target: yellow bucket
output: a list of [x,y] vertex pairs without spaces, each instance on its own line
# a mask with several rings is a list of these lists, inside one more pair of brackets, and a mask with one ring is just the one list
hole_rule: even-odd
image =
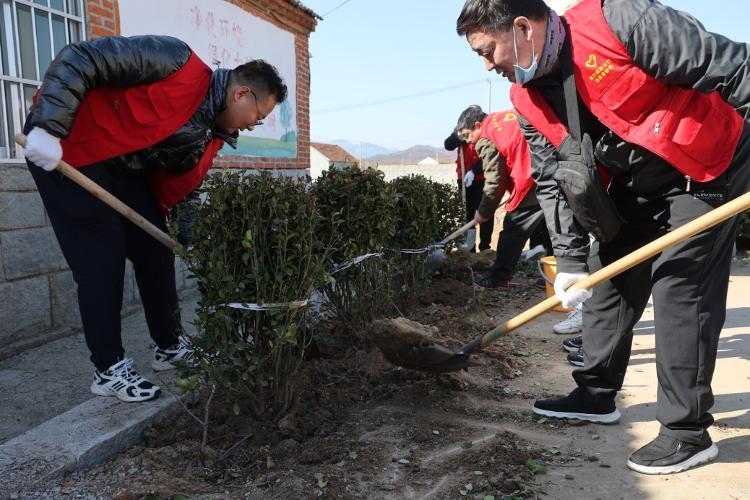
[[[546,292],[547,296],[550,297],[555,295],[553,285],[556,275],[556,261],[554,256],[547,256],[540,259],[541,267],[545,278]],[[561,304],[552,309],[553,311],[562,312],[569,312],[573,309],[564,308]]]

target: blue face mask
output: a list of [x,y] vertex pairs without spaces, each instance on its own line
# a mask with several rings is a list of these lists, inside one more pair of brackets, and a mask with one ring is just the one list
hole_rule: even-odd
[[536,54],[533,36],[532,39],[532,50],[533,58],[532,62],[528,68],[520,67],[516,42],[516,37],[515,26],[513,26],[513,36],[514,48],[516,60],[516,64],[514,64],[514,70],[516,82],[517,83],[522,85],[532,80],[536,74],[538,67],[538,58]]

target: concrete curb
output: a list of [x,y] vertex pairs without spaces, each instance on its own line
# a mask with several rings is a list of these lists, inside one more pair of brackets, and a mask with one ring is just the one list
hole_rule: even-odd
[[[63,474],[96,465],[140,441],[146,428],[171,416],[180,410],[180,406],[173,395],[163,389],[161,396],[156,401],[145,403],[123,403],[114,398],[95,397],[80,404],[0,446],[0,499],[60,478]],[[160,385],[172,385],[177,374],[162,377]]]

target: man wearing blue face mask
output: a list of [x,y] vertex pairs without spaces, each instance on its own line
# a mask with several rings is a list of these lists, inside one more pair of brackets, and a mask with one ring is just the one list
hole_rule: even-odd
[[590,291],[567,289],[588,274],[747,191],[750,178],[750,130],[747,123],[750,107],[750,46],[708,32],[695,18],[651,0],[582,0],[561,18],[541,0],[467,0],[457,22],[458,35],[464,36],[488,68],[515,82],[510,94],[532,155],[532,172],[559,268],[554,291],[568,308],[585,301],[583,320],[584,366],[572,373],[578,387],[565,398],[535,402],[535,414],[613,424],[621,417],[614,400],[622,385],[630,354],[633,329],[653,293],[658,385],[657,418],[662,425],[658,437],[631,455],[627,466],[644,474],[678,473],[714,459],[719,453],[707,430],[713,424],[711,381],[715,365],[718,339],[725,318],[727,290],[736,223],[734,218],[679,244]]

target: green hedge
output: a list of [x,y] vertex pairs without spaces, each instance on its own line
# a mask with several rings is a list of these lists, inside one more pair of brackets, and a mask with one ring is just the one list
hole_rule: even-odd
[[191,226],[192,246],[183,256],[197,279],[202,296],[199,302],[196,325],[203,334],[195,341],[203,355],[198,367],[188,373],[196,380],[225,389],[236,412],[248,411],[260,419],[278,418],[289,409],[294,400],[296,375],[304,351],[311,338],[305,322],[305,308],[286,308],[258,311],[226,307],[230,303],[266,304],[285,303],[307,299],[326,279],[324,264],[327,256],[325,245],[316,238],[317,218],[315,198],[301,182],[285,177],[231,173],[220,173],[211,176],[204,185],[209,200],[195,208],[195,219]]
[[[386,184],[380,171],[351,168],[326,172],[312,187],[287,177],[220,172],[209,177],[203,186],[208,201],[194,206],[194,217],[190,227],[192,246],[182,254],[196,278],[202,295],[198,305],[196,325],[203,334],[195,340],[201,354],[198,366],[185,372],[180,385],[184,390],[210,386],[212,395],[219,388],[237,413],[247,412],[260,419],[274,421],[290,409],[298,389],[296,378],[303,354],[312,337],[306,308],[291,307],[260,311],[225,306],[230,303],[249,304],[286,303],[310,298],[319,289],[327,296],[337,317],[361,326],[383,312],[397,292],[407,292],[426,278],[423,265],[426,254],[408,255],[397,251],[404,248],[422,248],[443,238],[461,225],[461,204],[456,187],[437,184],[421,176],[402,177]],[[334,266],[372,252],[384,252],[385,256],[331,275]]]

